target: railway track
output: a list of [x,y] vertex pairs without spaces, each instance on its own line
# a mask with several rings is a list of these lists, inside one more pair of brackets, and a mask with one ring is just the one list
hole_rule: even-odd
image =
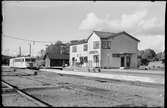
[[13,89],[20,94],[24,96],[28,99],[32,101],[40,106],[45,107],[51,107],[53,106],[37,98],[30,94],[29,94],[23,90],[19,89],[18,87],[14,86],[11,84],[7,82],[2,80],[2,83],[6,86],[11,89]]
[[[106,95],[106,97],[103,92],[102,94],[99,92],[94,92],[93,90],[104,92],[107,91],[107,90],[99,88],[86,86],[87,85],[79,85],[71,83],[68,82],[68,83],[61,82],[57,80],[56,79],[52,80],[48,78],[43,78],[42,80],[36,79],[30,77],[19,75],[16,76],[18,77],[25,78],[31,80],[39,82],[44,84],[56,86],[59,86],[59,88],[69,88],[74,90],[81,91],[85,93],[86,93],[97,96],[102,97],[106,99],[107,99],[119,102],[120,104],[121,102]],[[24,90],[28,90],[30,88],[24,88]],[[59,75],[62,77],[64,76]],[[49,87],[48,89],[50,89]],[[47,90],[47,87],[46,88]]]
[[[94,95],[108,99],[110,99],[111,101],[111,98],[107,96],[105,96],[101,94],[98,92],[91,91],[94,89],[94,90],[105,91],[105,89],[101,89],[94,87],[89,87],[85,85],[79,85],[71,83],[68,82],[68,83],[61,82],[57,80],[56,79],[52,80],[48,78],[43,78],[42,80],[38,79],[36,79],[29,77],[22,75],[24,76],[20,75],[17,75],[17,77],[25,78],[31,80],[39,82],[45,84],[49,85],[58,86],[61,88],[61,87],[73,89],[74,91],[74,89],[78,91],[80,91]],[[28,88],[24,88],[23,90],[20,91],[27,90],[28,90]],[[118,101],[112,98],[112,100],[116,101],[118,102]],[[18,87],[15,87],[14,85],[14,87],[18,89]],[[64,76],[59,75],[62,77]],[[46,88],[47,90],[47,87]]]

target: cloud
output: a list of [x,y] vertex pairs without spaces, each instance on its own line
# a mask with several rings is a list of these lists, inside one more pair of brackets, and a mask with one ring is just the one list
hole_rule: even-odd
[[138,11],[132,14],[125,14],[121,15],[121,17],[117,19],[111,19],[109,14],[106,15],[103,19],[98,17],[97,17],[95,13],[90,13],[85,17],[87,18],[83,19],[79,27],[79,29],[84,30],[98,30],[114,32],[126,31],[140,40],[139,46],[139,50],[150,48],[154,49],[157,52],[164,51],[165,47],[164,43],[165,41],[165,35],[164,37],[165,30],[165,26],[164,21],[163,21],[155,16],[148,18],[147,16],[148,12],[146,11]]
[[137,36],[137,37],[140,41],[139,46],[138,44],[138,49],[141,50],[149,48],[152,48],[154,51],[159,52],[164,51],[165,47],[165,36],[163,35],[158,35],[154,36],[154,37],[153,39],[152,35],[146,35],[148,36],[144,35],[142,36]]
[[145,11],[139,11],[135,13],[130,15],[125,15],[127,14],[122,15],[121,22],[121,26],[124,28],[131,28],[138,25],[142,19],[146,16],[147,12]]
[[122,17],[115,19],[111,19],[109,14],[107,14],[105,18],[101,18],[97,17],[95,13],[92,12],[88,14],[87,15],[85,19],[83,19],[79,27],[80,30],[94,30],[92,29],[99,30],[104,30],[113,32],[126,31],[130,33],[136,34],[134,33],[143,34],[156,35],[160,34],[164,34],[164,29],[163,31],[164,25],[164,24],[162,20],[154,16],[155,17],[147,18],[147,16],[148,12],[145,10],[141,10],[143,11],[137,11],[131,14],[124,14],[120,16]]
[[80,25],[79,29],[87,29],[85,30],[93,29],[97,26],[103,23],[103,20],[98,18],[94,13],[89,13],[86,18],[86,19],[83,20]]

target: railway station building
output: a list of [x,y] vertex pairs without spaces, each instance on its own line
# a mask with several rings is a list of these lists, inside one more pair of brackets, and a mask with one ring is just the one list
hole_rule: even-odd
[[136,68],[138,64],[137,65],[137,60],[138,44],[140,41],[126,32],[125,31],[117,33],[106,32],[100,31],[93,31],[87,39],[84,40],[86,41],[79,42],[75,44],[70,45],[70,58],[69,60],[70,66],[78,65],[84,67],[91,67],[110,68],[118,68],[122,67],[127,68]]

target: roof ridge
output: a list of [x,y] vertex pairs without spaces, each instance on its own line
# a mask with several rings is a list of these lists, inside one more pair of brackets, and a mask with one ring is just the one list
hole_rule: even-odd
[[114,32],[105,31],[93,30],[93,32],[103,32],[108,33],[112,33]]

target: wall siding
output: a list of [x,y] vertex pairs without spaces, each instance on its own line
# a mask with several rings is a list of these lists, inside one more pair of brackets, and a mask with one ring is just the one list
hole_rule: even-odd
[[121,35],[116,37],[112,39],[113,38],[111,38],[107,40],[111,41],[111,49],[102,49],[101,54],[102,52],[101,58],[103,58],[101,64],[102,67],[120,67],[120,61],[121,63],[120,57],[116,58],[118,57],[112,57],[112,54],[115,53],[130,53],[132,54],[131,58],[131,62],[130,67],[137,67],[137,53],[138,49],[137,51],[138,42],[130,37],[124,34]]
[[[92,67],[96,67],[97,65],[97,64],[93,62],[93,56],[95,55],[99,55],[99,62],[98,66],[99,66],[102,64],[100,63],[101,59],[101,41],[99,37],[100,36],[97,36],[94,32],[90,38],[89,37],[88,44],[88,62],[90,63],[89,66]],[[99,45],[100,43],[99,49],[93,49],[93,42],[95,41],[99,41],[100,42]],[[90,51],[95,51],[98,52],[94,54],[90,54]]]
[[[84,45],[88,43],[85,43],[83,44],[74,45],[70,46],[70,65],[72,65],[72,59],[73,57],[77,58],[77,61],[79,61],[79,57],[82,56],[88,56],[88,51],[84,51],[83,48],[84,50]],[[77,46],[77,52],[72,52],[72,48],[73,46]]]

